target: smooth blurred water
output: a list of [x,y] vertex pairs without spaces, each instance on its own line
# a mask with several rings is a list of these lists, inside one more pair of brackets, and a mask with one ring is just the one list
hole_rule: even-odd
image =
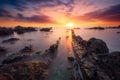
[[118,31],[120,31],[120,29],[113,29],[99,30],[95,30],[81,29],[80,30],[78,29],[76,30],[75,31],[76,35],[80,35],[83,39],[88,40],[93,37],[100,39],[101,39],[106,42],[106,43],[108,47],[110,52],[115,51],[120,51],[120,34],[117,34]]
[[[54,27],[53,32],[43,32],[39,31],[35,32],[31,32],[18,35],[19,34],[14,33],[14,35],[12,35],[5,37],[0,37],[0,46],[3,46],[7,48],[8,52],[8,53],[12,53],[16,52],[21,49],[25,46],[30,45],[28,44],[32,44],[35,50],[35,51],[39,51],[39,50],[43,51],[47,49],[51,44],[55,43],[55,42],[58,38],[64,36],[65,38],[67,34],[66,33],[66,29],[64,28],[55,28]],[[120,51],[120,34],[115,33],[118,31],[120,31],[119,29],[112,29],[100,30],[102,31],[98,30],[94,30],[80,29],[76,29],[75,32],[76,34],[81,36],[83,39],[87,40],[91,38],[92,37],[94,37],[104,40],[107,44],[111,52],[112,51]],[[4,43],[2,43],[2,41],[13,37],[15,38],[19,38],[20,40],[15,42],[14,44]],[[29,39],[32,39],[30,42]]]
[[[67,31],[67,29],[65,28],[53,28],[53,32],[42,32],[38,30],[39,31],[33,32],[32,32],[21,34],[20,35],[15,33],[12,35],[4,37],[0,37],[0,46],[8,48],[7,49],[7,53],[0,54],[0,63],[5,57],[6,59],[7,54],[11,54],[17,52],[22,49],[26,46],[31,45],[29,44],[33,45],[34,52],[40,51],[44,52],[45,50],[49,48],[49,46],[57,42],[55,41],[58,40],[60,36],[61,37],[60,44],[58,48],[58,51],[56,57],[55,57],[49,70],[49,73],[48,80],[66,80],[67,78],[67,68],[69,65],[67,58],[68,56],[72,56],[74,55],[72,49],[71,40],[72,42],[71,31]],[[99,31],[101,30],[94,30],[80,29],[76,29],[75,32],[76,35],[80,35],[83,39],[87,40],[93,37],[101,39],[105,41],[110,51],[120,51],[120,34],[115,33],[119,31],[120,31],[119,29],[110,29]],[[21,40],[19,40],[13,44],[7,43],[2,43],[2,41],[14,37],[14,38],[18,38]],[[67,35],[68,37],[68,38],[66,37]]]
[[[12,35],[4,37],[0,37],[0,46],[6,47],[7,48],[7,52],[8,53],[4,54],[0,54],[1,59],[7,55],[5,54],[10,54],[17,52],[26,46],[31,45],[29,44],[33,45],[34,50],[36,51],[40,51],[44,52],[50,45],[55,43],[58,38],[61,37],[66,38],[70,33],[65,31],[68,29],[64,28],[53,28],[53,32],[42,32],[38,30],[39,31],[33,32],[32,32],[21,34],[20,35],[15,33]],[[76,29],[75,32],[76,34],[81,36],[83,39],[87,40],[91,38],[91,37],[95,37],[103,40],[107,43],[108,49],[109,47],[110,52],[113,51],[120,51],[120,34],[115,33],[119,31],[120,31],[120,29],[112,29],[100,30],[96,30],[80,29]],[[2,41],[13,37],[16,38],[17,38],[21,39],[17,41],[13,44],[7,43],[2,43]],[[64,42],[62,46],[65,46],[70,47],[70,42],[68,39],[69,42],[65,42],[66,39],[64,39],[63,42]],[[70,52],[71,49],[68,48],[69,52]],[[28,40],[31,39],[31,41]]]

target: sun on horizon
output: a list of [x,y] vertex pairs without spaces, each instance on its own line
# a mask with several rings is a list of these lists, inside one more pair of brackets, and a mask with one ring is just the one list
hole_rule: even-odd
[[72,29],[74,26],[75,25],[71,22],[70,21],[67,25],[68,28]]

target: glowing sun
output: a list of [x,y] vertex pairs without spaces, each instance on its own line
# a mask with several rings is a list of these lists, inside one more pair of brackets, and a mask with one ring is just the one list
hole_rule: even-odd
[[74,24],[73,26],[73,22],[72,24],[71,22],[67,24],[67,27],[72,28],[73,28]]

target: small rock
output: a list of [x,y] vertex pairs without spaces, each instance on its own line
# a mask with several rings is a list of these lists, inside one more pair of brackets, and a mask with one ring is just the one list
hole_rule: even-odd
[[1,47],[0,45],[0,52],[6,52],[7,51],[5,47]]
[[11,39],[3,40],[2,43],[13,43],[19,40],[19,38],[9,38]]

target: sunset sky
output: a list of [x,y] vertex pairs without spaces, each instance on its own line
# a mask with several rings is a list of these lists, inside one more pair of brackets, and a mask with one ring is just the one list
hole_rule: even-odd
[[66,26],[67,23],[71,22],[76,26],[82,27],[87,26],[105,26],[120,25],[120,0],[0,0],[0,26],[14,26],[18,25],[27,26]]

